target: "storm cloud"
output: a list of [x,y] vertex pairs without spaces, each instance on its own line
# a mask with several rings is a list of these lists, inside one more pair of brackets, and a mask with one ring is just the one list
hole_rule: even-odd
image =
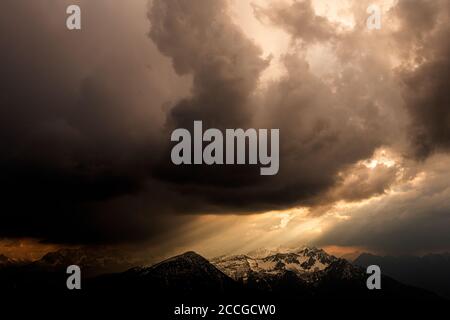
[[[449,59],[447,1],[400,1],[383,11],[383,29],[369,31],[364,27],[369,1],[351,1],[352,23],[347,24],[321,13],[314,1],[279,2],[251,5],[256,22],[284,32],[290,40],[288,51],[278,56],[266,55],[261,44],[247,33],[232,14],[233,1],[138,0],[131,3],[107,0],[74,2],[82,7],[83,23],[81,31],[68,31],[65,27],[65,8],[74,1],[46,1],[4,0],[0,6],[1,75],[0,104],[0,154],[2,199],[0,238],[35,238],[52,243],[97,244],[150,242],[154,245],[179,235],[203,214],[255,214],[298,207],[309,207],[312,217],[319,216],[338,202],[358,202],[373,197],[390,196],[389,191],[397,184],[415,180],[421,170],[434,172],[436,165],[426,160],[449,152],[450,120],[448,94]],[[192,129],[194,120],[202,120],[205,128],[280,128],[280,170],[276,176],[259,176],[259,166],[174,166],[170,160],[170,133],[176,128]],[[329,230],[318,243],[398,249],[380,240],[385,234],[364,233],[379,211],[372,207],[367,215]],[[430,217],[429,232],[448,222],[448,208],[419,198],[409,204],[415,208],[402,228],[388,219],[379,220],[401,237],[421,221],[426,212]],[[400,158],[396,163],[368,163],[386,149]],[[262,77],[276,61],[283,70],[278,78]],[[385,211],[399,215],[399,199],[386,201]],[[358,223],[361,233],[345,233],[351,223]],[[439,185],[440,181],[431,178],[427,183]],[[439,245],[450,247],[448,237]],[[436,247],[439,241],[431,242],[426,248]],[[439,169],[448,172],[448,162]]]

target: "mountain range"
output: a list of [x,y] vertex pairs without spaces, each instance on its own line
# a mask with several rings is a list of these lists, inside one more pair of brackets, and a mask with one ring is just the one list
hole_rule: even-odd
[[[368,275],[362,267],[328,254],[324,250],[310,247],[302,247],[294,249],[282,249],[272,250],[262,249],[239,255],[225,255],[209,260],[192,251],[166,259],[149,267],[134,267],[122,272],[111,272],[87,277],[83,274],[83,293],[95,295],[100,293],[110,295],[147,296],[151,294],[154,299],[162,301],[218,301],[231,300],[240,301],[240,299],[259,301],[295,301],[320,299],[441,299],[436,295],[426,290],[403,284],[388,276],[382,275],[382,290],[368,290],[365,283]],[[83,271],[85,266],[91,269],[99,268],[105,271],[105,264],[110,260],[96,256],[88,256],[84,253],[70,250],[63,250],[48,254],[38,261],[26,264],[15,264],[4,256],[0,261],[8,261],[0,267],[0,289],[3,293],[14,292],[45,291],[49,293],[67,292],[65,285],[67,277],[65,270],[68,264],[79,263]]]

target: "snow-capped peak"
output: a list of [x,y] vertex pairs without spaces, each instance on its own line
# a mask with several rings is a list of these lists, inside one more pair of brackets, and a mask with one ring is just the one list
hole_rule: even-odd
[[294,251],[295,249],[279,246],[281,247],[267,248],[259,248],[251,251],[245,254],[248,256],[255,259],[261,259],[279,253],[289,253]]
[[253,274],[268,274],[274,275],[283,273],[290,270],[298,275],[303,275],[326,269],[333,261],[338,260],[333,256],[329,255],[324,251],[320,249],[308,247],[301,247],[292,249],[288,248],[262,249],[255,250],[243,255],[222,256],[212,259],[212,263],[219,269],[226,274],[236,280],[243,280],[244,282]]

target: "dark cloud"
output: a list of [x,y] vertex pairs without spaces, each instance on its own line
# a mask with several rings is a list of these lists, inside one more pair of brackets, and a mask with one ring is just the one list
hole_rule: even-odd
[[[145,1],[130,6],[116,2],[113,7],[109,1],[76,1],[82,8],[82,31],[69,32],[65,27],[65,8],[74,1],[27,2],[29,1],[2,1],[0,38],[3,44],[0,54],[1,73],[0,110],[0,126],[2,213],[1,235],[11,237],[35,237],[50,241],[75,242],[117,241],[154,236],[167,219],[152,213],[160,208],[140,195],[150,183],[151,165],[157,161],[161,143],[161,129],[164,122],[163,103],[185,94],[188,85],[173,72],[170,64],[147,38],[148,23],[145,19]],[[141,223],[146,219],[155,223]]]
[[445,150],[450,150],[450,100],[447,90],[450,78],[450,62],[448,58],[450,55],[447,45],[447,57],[443,59],[438,59],[421,65],[418,70],[405,74],[404,81],[407,87],[405,92],[408,111],[410,112],[412,119],[411,131],[416,155],[422,158],[427,156],[436,151]]
[[[171,58],[175,70],[181,75],[190,74],[193,79],[192,94],[171,107],[167,115],[166,136],[170,137],[171,131],[176,128],[185,128],[192,131],[194,120],[201,120],[205,129],[212,127],[221,129],[230,128],[246,128],[253,127],[253,114],[251,97],[256,87],[261,74],[268,64],[268,60],[263,59],[261,49],[245,36],[238,26],[234,24],[228,14],[226,1],[199,1],[192,3],[177,0],[157,1],[153,3],[148,15],[151,25],[150,37],[164,54]],[[168,145],[163,158],[156,170],[156,175],[162,179],[173,183],[181,193],[189,193],[195,198],[200,198],[204,209],[194,205],[185,207],[185,211],[213,209],[208,203],[226,203],[237,208],[252,201],[247,193],[243,193],[238,186],[254,184],[260,180],[258,167],[241,166],[237,168],[194,166],[189,167],[172,165],[170,159],[170,146]],[[214,211],[228,209],[216,207]]]
[[191,127],[194,120],[203,120],[207,126],[222,128],[231,128],[249,124],[250,111],[248,101],[249,96],[256,87],[260,75],[269,62],[261,58],[262,51],[252,41],[245,37],[243,33],[231,20],[226,11],[227,7],[225,1],[198,1],[190,4],[184,1],[157,1],[153,1],[153,6],[149,12],[149,18],[151,22],[150,37],[164,54],[172,58],[174,68],[180,74],[191,74],[193,78],[192,96],[183,100],[171,109],[167,120],[175,127]]
[[[378,111],[381,107],[373,100],[378,92],[373,92],[365,85],[373,75],[362,70],[344,70],[352,76],[334,76],[333,84],[337,90],[333,92],[328,83],[314,75],[300,51],[284,57],[283,62],[288,73],[278,81],[269,84],[263,93],[255,91],[258,78],[266,64],[256,46],[246,38],[228,16],[224,15],[225,3],[219,8],[218,2],[203,4],[201,9],[175,1],[155,1],[149,16],[153,26],[150,35],[162,52],[171,57],[175,68],[180,74],[189,73],[194,78],[193,96],[183,100],[172,108],[168,115],[169,128],[178,127],[192,128],[193,121],[200,119],[209,127],[279,128],[281,133],[280,173],[273,177],[260,177],[256,168],[246,166],[229,168],[181,167],[171,166],[168,158],[164,159],[163,165],[158,169],[161,179],[171,182],[181,192],[203,197],[205,209],[217,211],[255,211],[282,208],[299,204],[313,204],[322,201],[319,196],[337,182],[337,172],[354,162],[371,156],[375,149],[386,141],[391,129],[381,130],[383,126],[393,124],[389,114]],[[321,18],[315,15],[309,3],[299,4],[297,9],[277,7],[282,13],[299,14],[298,21],[303,21],[302,16],[312,16],[305,23],[311,28],[333,28]],[[271,14],[272,10],[259,8],[258,17]],[[194,207],[185,211],[195,211],[203,208]],[[269,16],[274,24],[281,21]],[[306,39],[311,46],[316,40]],[[364,59],[360,64],[373,63]],[[323,32],[318,32],[317,37],[321,39]]]
[[408,1],[401,1],[391,11],[397,17],[399,24],[399,30],[393,34],[393,38],[403,58],[403,63],[398,70],[400,78],[404,85],[403,94],[406,108],[411,118],[411,122],[409,130],[415,156],[422,159],[437,151],[448,150],[450,146],[450,110],[449,96],[447,88],[450,80],[450,47],[449,43],[450,35],[450,28],[448,14],[450,8],[448,1],[432,1],[423,0],[414,2]]

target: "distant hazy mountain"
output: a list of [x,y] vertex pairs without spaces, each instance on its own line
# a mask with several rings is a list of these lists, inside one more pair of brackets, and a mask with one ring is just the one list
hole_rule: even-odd
[[84,274],[91,276],[109,272],[113,272],[124,271],[134,266],[131,261],[125,257],[120,256],[114,252],[110,252],[106,250],[84,249],[80,249],[61,249],[57,251],[48,253],[42,257],[42,258],[32,263],[35,265],[44,268],[53,268],[57,269],[61,268],[65,269],[70,265],[78,265],[84,270]]
[[422,257],[412,256],[380,256],[364,253],[352,262],[356,265],[365,267],[374,264],[380,266],[383,273],[392,277],[406,284],[408,284],[429,290],[450,298],[450,253],[442,254],[430,254]]
[[24,265],[30,263],[30,261],[25,259],[14,259],[2,254],[0,254],[0,268],[5,267],[13,266]]
[[0,254],[0,267],[10,265],[15,263],[16,262],[12,259],[2,254]]

